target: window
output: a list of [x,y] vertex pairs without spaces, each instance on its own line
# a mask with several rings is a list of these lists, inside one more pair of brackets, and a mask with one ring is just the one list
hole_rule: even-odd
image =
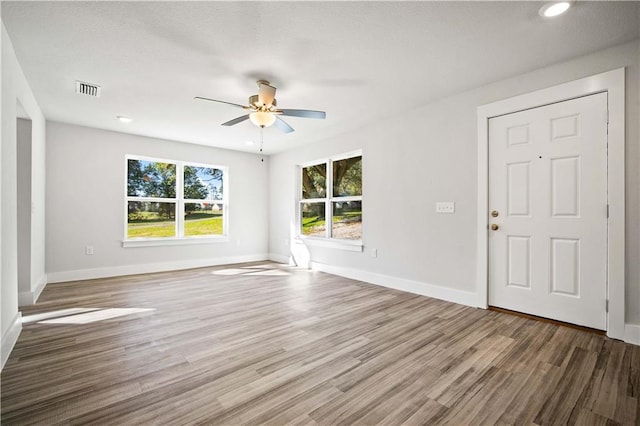
[[358,153],[348,157],[341,156],[321,162],[316,162],[301,167],[301,175],[299,209],[300,236],[358,241],[362,239],[362,155]]
[[127,156],[126,223],[125,240],[156,239],[184,239],[202,237],[220,237],[226,235],[225,213],[226,209],[226,167]]

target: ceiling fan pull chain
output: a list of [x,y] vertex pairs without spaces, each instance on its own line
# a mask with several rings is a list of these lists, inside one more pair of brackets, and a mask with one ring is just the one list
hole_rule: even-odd
[[[261,139],[259,152],[262,154],[263,153],[263,137],[264,127],[261,127],[260,129],[260,133]],[[262,155],[261,162],[264,162],[264,156]]]

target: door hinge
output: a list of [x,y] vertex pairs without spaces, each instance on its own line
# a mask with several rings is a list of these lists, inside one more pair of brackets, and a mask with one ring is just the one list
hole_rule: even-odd
[[610,208],[609,204],[607,204],[606,209],[606,217],[609,218],[610,216]]
[[609,310],[609,299],[606,299],[605,306],[605,310],[608,314]]

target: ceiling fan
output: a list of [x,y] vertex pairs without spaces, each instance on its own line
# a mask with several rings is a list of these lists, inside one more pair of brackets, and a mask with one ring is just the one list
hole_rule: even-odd
[[286,116],[306,118],[324,119],[326,115],[325,111],[320,111],[297,109],[278,109],[275,97],[276,89],[267,80],[257,80],[258,94],[249,97],[247,106],[219,100],[201,97],[196,97],[193,99],[222,103],[244,109],[251,112],[221,124],[224,126],[232,126],[248,119],[256,125],[262,128],[268,127],[274,125],[283,132],[288,133],[295,131],[291,126],[278,116]]

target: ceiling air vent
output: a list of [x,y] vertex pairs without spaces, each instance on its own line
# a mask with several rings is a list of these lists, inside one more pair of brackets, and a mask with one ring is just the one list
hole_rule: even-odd
[[101,93],[101,87],[97,85],[80,81],[76,81],[76,93],[95,97],[99,97]]

